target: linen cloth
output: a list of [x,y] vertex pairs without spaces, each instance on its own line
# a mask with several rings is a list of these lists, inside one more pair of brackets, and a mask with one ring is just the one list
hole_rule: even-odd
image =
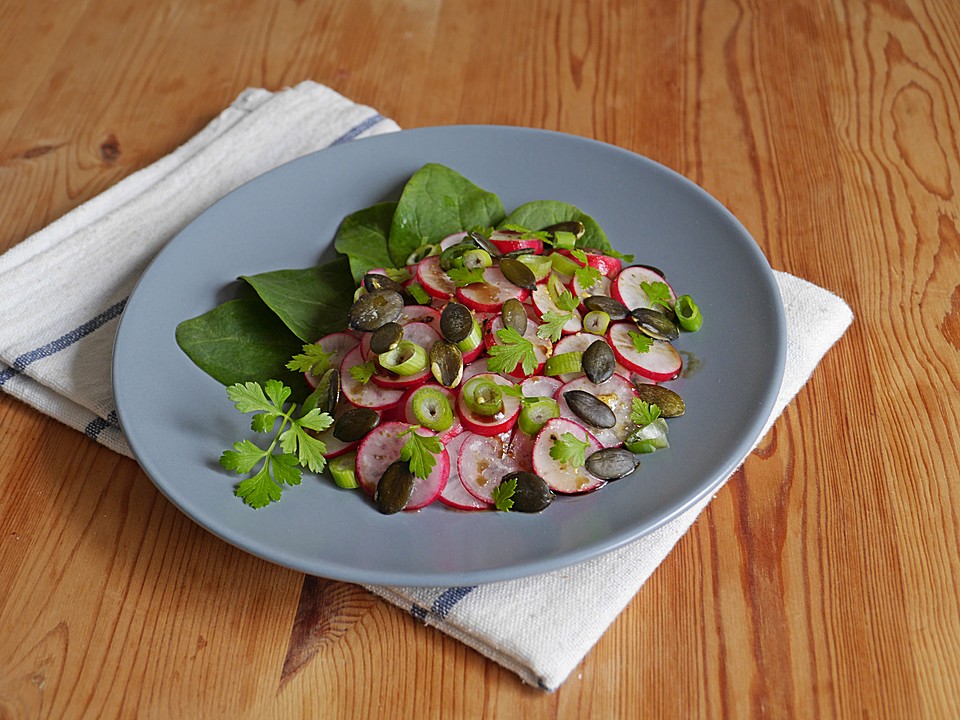
[[[128,297],[144,268],[164,244],[211,204],[241,184],[289,160],[329,146],[399,129],[391,120],[316,83],[306,82],[277,93],[249,88],[203,130],[171,154],[116,184],[0,256],[0,389],[120,453],[133,457],[118,425],[111,389],[111,357],[116,325]],[[572,567],[529,578],[470,587],[436,588],[372,587],[368,589],[517,673],[525,681],[551,691],[559,686],[640,588],[711,499],[707,498],[656,532],[616,551]],[[802,279],[775,272],[786,310],[788,345],[784,381],[764,434],[811,374],[821,358],[852,322],[852,313],[840,298]]]

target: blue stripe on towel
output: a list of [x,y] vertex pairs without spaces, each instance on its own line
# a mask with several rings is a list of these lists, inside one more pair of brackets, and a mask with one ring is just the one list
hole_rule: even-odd
[[85,427],[84,432],[90,438],[96,440],[101,432],[109,428],[119,428],[119,422],[116,410],[111,410],[108,414],[106,418],[97,417],[93,420]]
[[431,609],[431,611],[441,619],[446,617],[460,601],[476,588],[476,586],[465,586],[463,587],[452,587],[447,589],[436,598]]
[[378,124],[384,119],[383,116],[377,113],[369,117],[349,130],[344,134],[332,141],[330,146],[337,145],[355,138],[367,130]]

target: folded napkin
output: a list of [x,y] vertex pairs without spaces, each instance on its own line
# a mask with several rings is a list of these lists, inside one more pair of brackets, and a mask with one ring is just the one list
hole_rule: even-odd
[[[275,94],[261,89],[248,89],[204,130],[170,155],[130,176],[0,256],[0,388],[118,452],[133,456],[118,426],[111,386],[111,355],[117,320],[139,275],[162,246],[207,207],[239,185],[276,166],[307,153],[353,139],[397,130],[395,123],[317,83],[307,82]],[[527,682],[552,691],[567,677],[709,502],[710,497],[650,535],[616,551],[572,567],[529,578],[470,587],[440,588],[372,587],[368,589],[519,674]],[[806,381],[823,355],[848,327],[853,317],[843,300],[803,280],[778,272],[776,276],[786,309],[788,345],[784,382],[765,431]]]

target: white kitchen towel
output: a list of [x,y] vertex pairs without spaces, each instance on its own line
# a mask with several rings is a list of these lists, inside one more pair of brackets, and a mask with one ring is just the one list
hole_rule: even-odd
[[[0,257],[0,388],[122,454],[133,456],[118,427],[111,390],[111,357],[116,325],[127,298],[144,268],[164,244],[211,204],[244,182],[300,155],[353,139],[397,130],[395,123],[317,83],[307,82],[276,93],[250,88],[200,133],[170,155],[132,175],[19,244]],[[708,498],[653,534],[609,554],[570,568],[531,578],[471,587],[437,588],[369,587],[372,591],[519,674],[527,682],[551,690],[560,685],[634,595],[706,505]],[[841,336],[853,318],[848,306],[834,294],[779,271],[776,275],[786,310],[788,342],[785,378],[768,428],[805,382],[826,351]]]

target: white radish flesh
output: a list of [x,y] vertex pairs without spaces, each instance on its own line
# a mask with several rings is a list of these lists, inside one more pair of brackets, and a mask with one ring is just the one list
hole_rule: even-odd
[[570,433],[579,440],[587,442],[588,446],[585,452],[585,457],[601,449],[601,445],[589,431],[573,421],[563,418],[550,419],[537,436],[533,451],[533,460],[534,472],[546,481],[549,486],[556,492],[564,494],[575,494],[593,491],[606,483],[602,480],[591,474],[582,466],[578,467],[572,464],[554,459],[549,452],[555,443],[559,442],[564,434]]
[[[591,433],[603,447],[612,447],[622,444],[634,426],[630,419],[633,400],[636,396],[631,383],[625,378],[615,374],[603,383],[595,384],[584,376],[568,382],[557,391],[555,398],[559,404],[561,417],[567,418],[587,427]],[[594,428],[578,417],[570,408],[563,395],[570,390],[581,390],[591,393],[606,404],[613,412],[617,423],[611,428]]]

